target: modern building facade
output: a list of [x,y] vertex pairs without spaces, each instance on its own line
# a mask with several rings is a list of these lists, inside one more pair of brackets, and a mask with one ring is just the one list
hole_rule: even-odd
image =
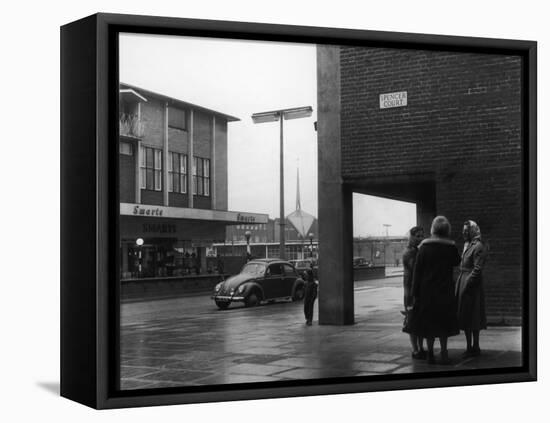
[[119,194],[120,200],[121,279],[180,276],[193,272],[197,273],[206,270],[206,251],[216,242],[224,242],[226,226],[244,223],[267,224],[267,215],[252,213],[228,211],[228,146],[227,127],[238,118],[128,84],[120,84]]
[[[279,243],[280,239],[279,224],[279,219],[269,219],[267,224],[240,224],[226,227],[226,239],[224,244],[216,244],[216,252],[222,255],[244,255],[247,251],[247,245],[250,245],[250,253],[255,257],[278,258],[280,255]],[[306,258],[312,256],[318,258],[318,226],[316,217],[313,221],[306,236],[302,236],[291,220],[287,218],[285,221],[285,251],[287,260]],[[247,241],[247,233],[250,235]]]

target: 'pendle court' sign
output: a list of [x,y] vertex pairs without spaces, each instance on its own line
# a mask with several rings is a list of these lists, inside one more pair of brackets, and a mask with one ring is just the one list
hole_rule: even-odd
[[407,106],[407,94],[406,90],[401,92],[398,92],[382,94],[379,95],[380,109],[399,107]]

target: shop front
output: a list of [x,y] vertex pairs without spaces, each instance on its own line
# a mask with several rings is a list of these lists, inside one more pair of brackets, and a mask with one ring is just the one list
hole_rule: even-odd
[[244,221],[267,222],[267,215],[226,211],[193,209],[121,203],[120,220],[120,272],[121,280],[180,277],[210,274],[218,271],[215,260],[206,260],[211,253],[213,244],[224,242],[227,225],[237,225]]

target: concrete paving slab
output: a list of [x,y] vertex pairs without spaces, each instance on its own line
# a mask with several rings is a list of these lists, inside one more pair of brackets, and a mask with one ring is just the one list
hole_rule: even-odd
[[272,381],[378,375],[397,373],[416,373],[483,368],[518,367],[521,363],[521,327],[492,327],[481,333],[482,356],[463,360],[461,356],[465,346],[463,335],[449,338],[449,348],[452,362],[451,366],[433,365],[411,359],[408,335],[401,331],[403,318],[400,312],[402,299],[401,278],[389,278],[382,281],[366,281],[355,295],[356,324],[349,326],[319,326],[315,321],[313,326],[305,326],[302,303],[284,302],[249,308],[231,306],[228,310],[219,311],[208,297],[195,296],[138,303],[123,303],[121,313],[121,388],[130,390],[144,388],[266,382]]

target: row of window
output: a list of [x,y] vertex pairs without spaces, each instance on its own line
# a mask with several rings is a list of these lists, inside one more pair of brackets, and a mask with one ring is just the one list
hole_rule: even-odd
[[[140,188],[149,190],[162,191],[163,150],[140,145]],[[168,175],[168,191],[173,192],[186,194],[188,182],[188,155],[180,153],[170,152],[167,163]],[[210,196],[210,159],[202,158],[194,156],[192,172],[193,180],[193,195],[206,196]]]
[[236,228],[238,230],[266,230],[266,224],[259,224],[255,225],[237,225]]
[[[250,241],[250,243],[258,243],[262,242],[262,241],[261,237],[257,235],[253,236],[251,236]],[[243,236],[241,235],[233,235],[230,239],[234,242],[238,242],[243,241]],[[263,241],[264,243],[265,241],[265,240]]]

